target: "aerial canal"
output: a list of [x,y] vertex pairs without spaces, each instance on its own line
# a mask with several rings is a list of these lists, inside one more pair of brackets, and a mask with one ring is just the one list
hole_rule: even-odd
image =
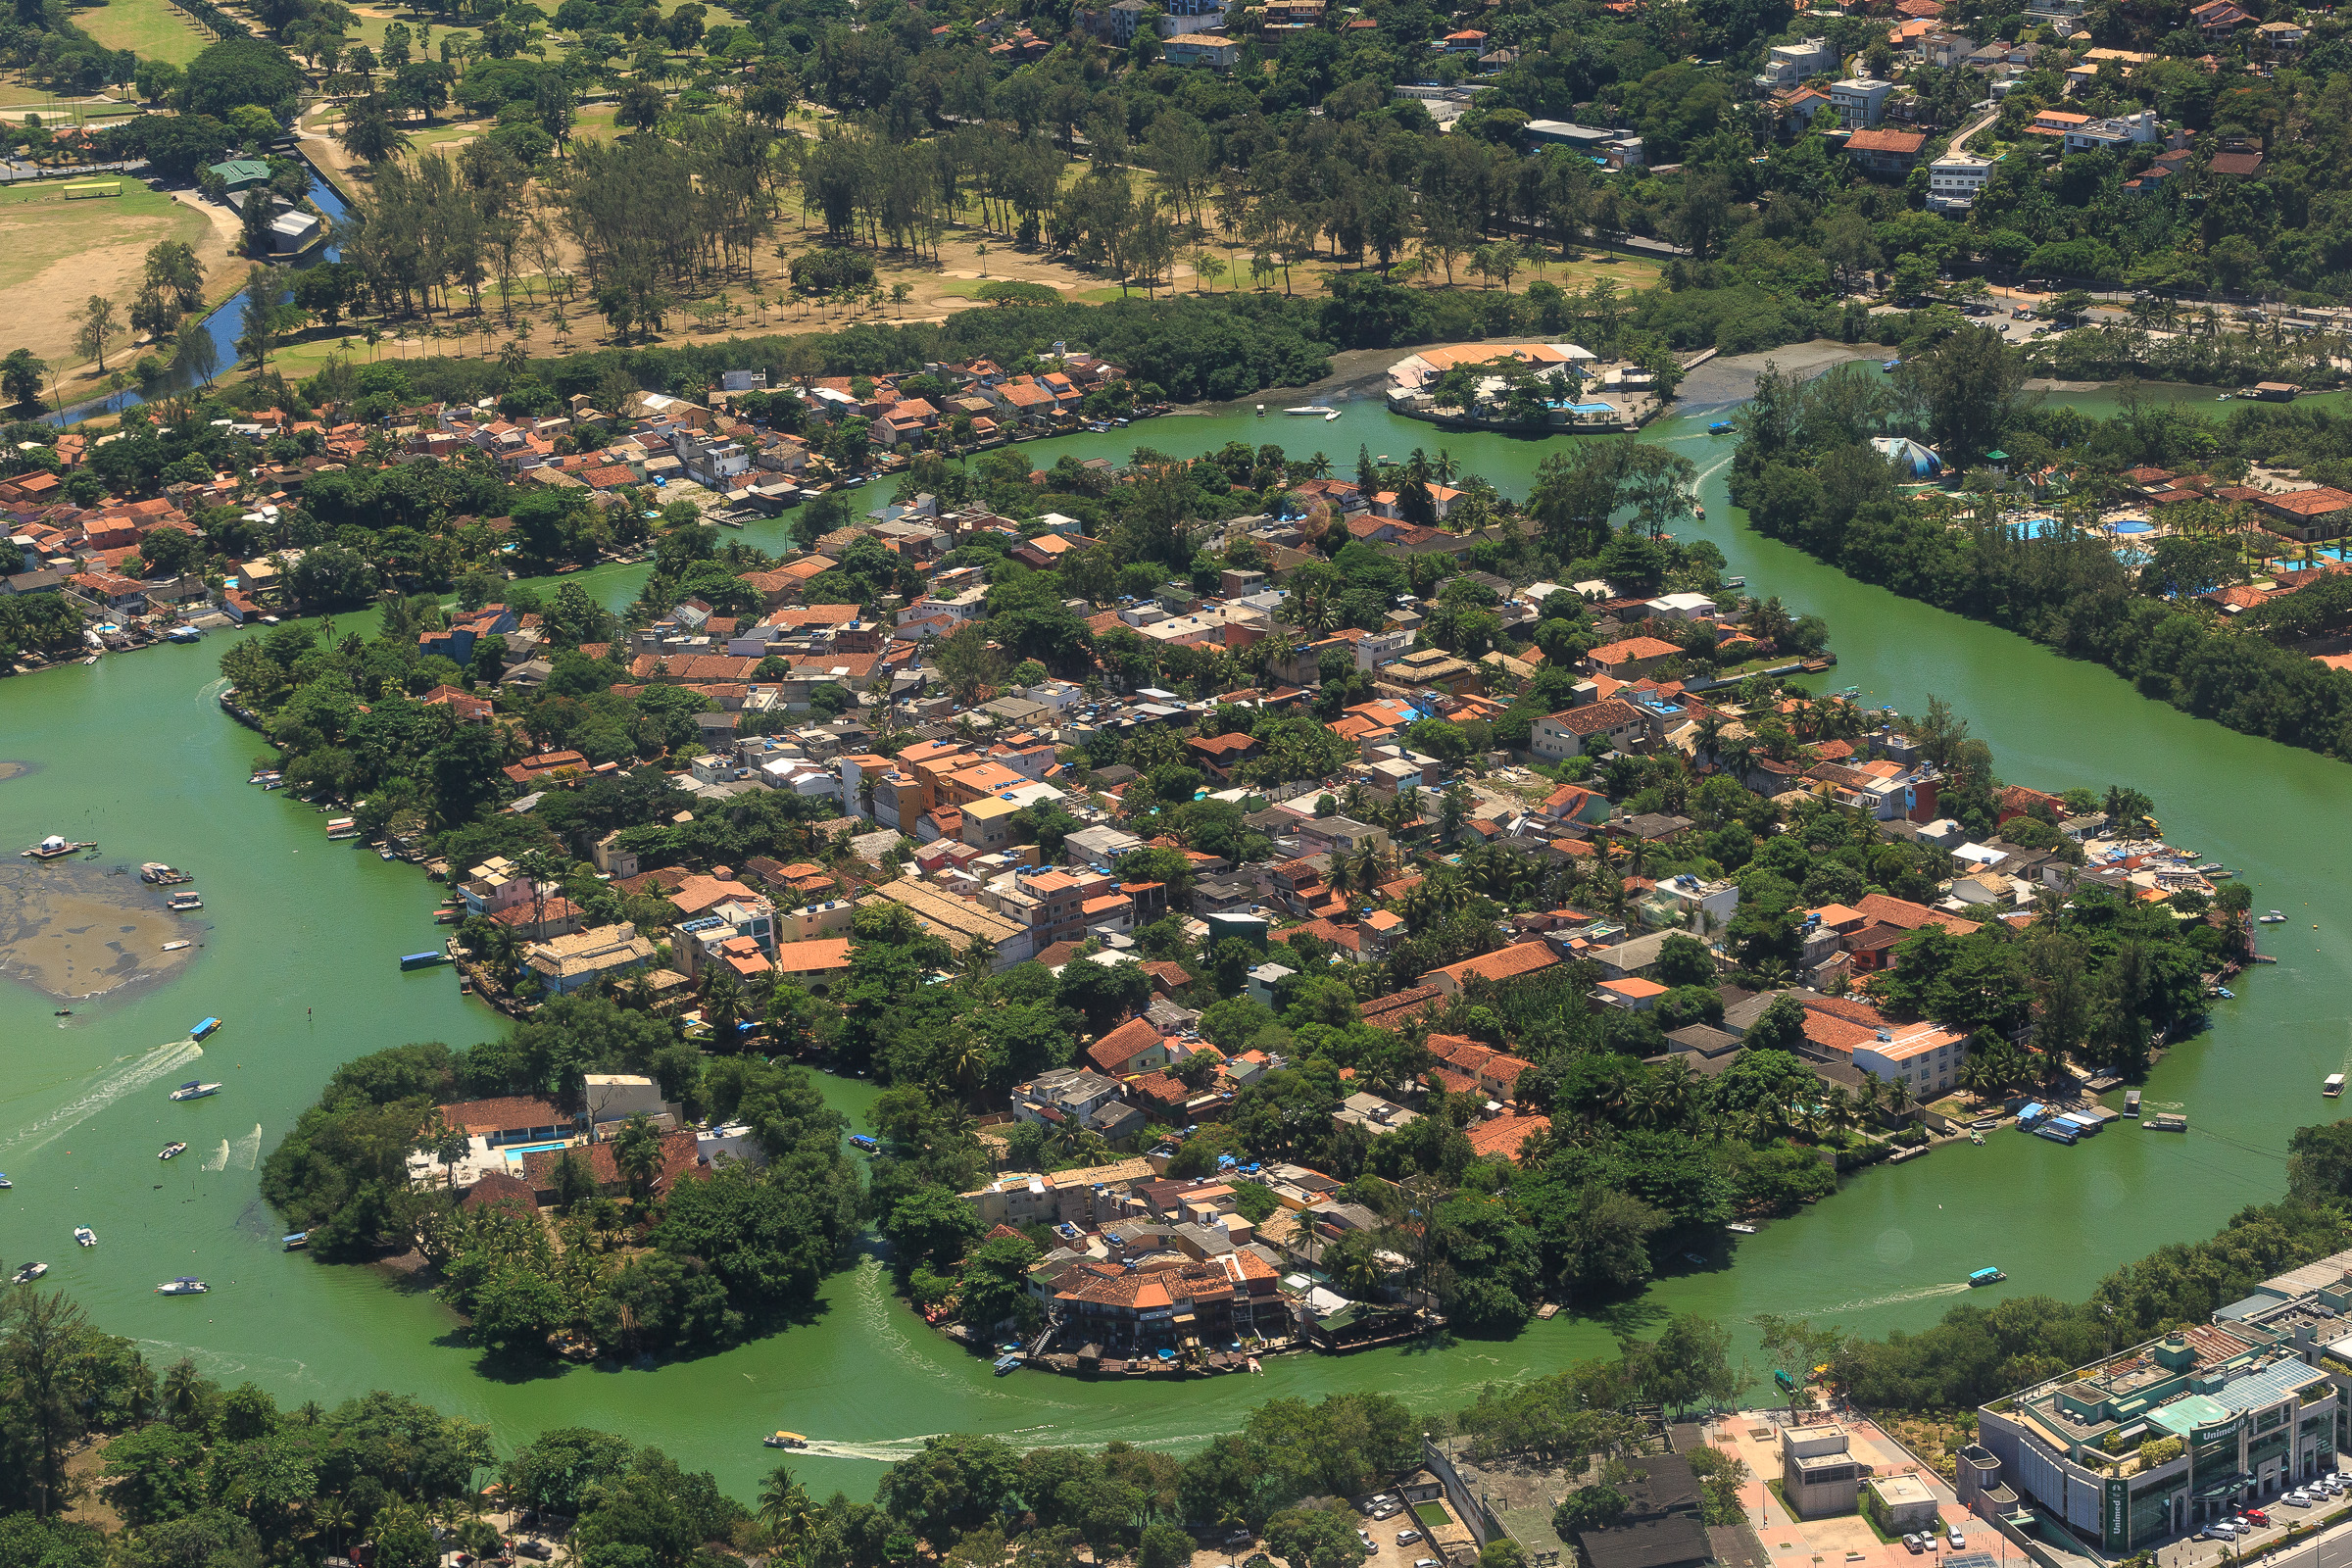
[[[932,1432],[980,1428],[1033,1443],[1125,1440],[1179,1445],[1229,1428],[1263,1398],[1376,1388],[1432,1410],[1467,1403],[1480,1384],[1549,1372],[1675,1312],[1804,1314],[1875,1334],[1931,1322],[1964,1294],[1968,1271],[1996,1262],[2011,1280],[1986,1296],[2082,1295],[2111,1267],[2167,1242],[2209,1235],[2235,1209],[2280,1191],[2287,1134],[2330,1112],[2318,1085],[2352,1057],[2352,1024],[2339,1001],[2352,974],[2352,849],[2334,828],[2352,771],[2313,755],[2246,738],[2139,697],[2106,671],[1867,586],[1737,527],[1722,485],[1732,438],[1707,436],[1705,409],[1650,427],[1704,472],[1705,533],[1755,591],[1828,617],[1841,663],[1830,680],[1913,710],[1941,694],[1994,746],[2004,777],[2046,788],[2130,781],[2152,794],[2168,836],[2229,865],[2291,920],[2260,931],[2278,963],[2250,972],[2210,1028],[2160,1064],[2145,1092],[2153,1108],[2185,1107],[2195,1130],[2183,1139],[2124,1126],[2073,1149],[2011,1134],[1859,1176],[1832,1200],[1694,1265],[1678,1261],[1646,1297],[1597,1319],[1563,1316],[1506,1344],[1465,1343],[1434,1352],[1271,1360],[1266,1376],[1135,1388],[1026,1374],[1000,1379],[921,1327],[868,1261],[833,1279],[815,1320],[728,1354],[653,1369],[575,1369],[492,1381],[430,1295],[282,1251],[252,1169],[342,1060],[409,1040],[471,1043],[502,1027],[443,971],[399,972],[396,957],[430,941],[435,893],[414,869],[324,839],[324,816],[245,783],[261,746],[216,707],[223,634],[0,684],[0,850],[55,833],[100,843],[104,868],[163,859],[193,871],[207,906],[179,935],[201,943],[172,973],[72,1003],[0,978],[0,1260],[42,1259],[102,1326],[139,1339],[159,1368],[185,1354],[229,1383],[252,1379],[291,1403],[390,1388],[491,1423],[509,1445],[549,1426],[588,1424],[655,1444],[747,1497],[769,1461],[757,1436],[782,1425],[819,1440],[794,1466],[813,1488],[869,1495],[879,1467]],[[1324,450],[1344,471],[1361,442],[1376,454],[1441,447],[1507,494],[1525,494],[1544,443],[1433,430],[1357,401],[1333,422],[1242,416],[1163,419],[1029,453],[1121,456],[1138,443],[1185,456],[1237,440]],[[150,942],[149,917],[85,906],[74,942]],[[635,594],[643,568],[613,567],[576,577],[615,608]],[[196,1072],[228,1086],[214,1099],[172,1105],[166,1091]],[[209,1297],[158,1298],[154,1284],[186,1272],[213,1282]],[[196,1058],[174,1044],[212,1013],[226,1020]],[[869,1084],[837,1081],[828,1092],[854,1117],[872,1097]],[[39,939],[24,901],[0,945]],[[96,1250],[75,1249],[69,1232],[83,1223],[98,1231]],[[175,1139],[191,1153],[160,1166],[155,1152]],[[744,536],[779,548],[782,523]]]

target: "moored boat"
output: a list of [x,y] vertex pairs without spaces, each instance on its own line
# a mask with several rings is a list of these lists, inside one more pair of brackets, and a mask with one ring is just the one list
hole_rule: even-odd
[[194,945],[188,941],[182,940],[164,944],[160,951],[164,953],[171,953],[184,950]]
[[28,1262],[18,1270],[12,1278],[12,1283],[20,1285],[30,1283],[44,1276],[48,1271],[49,1265],[44,1262]]
[[199,1279],[184,1276],[157,1285],[156,1294],[172,1297],[200,1295],[208,1292],[209,1286]]
[[170,894],[168,901],[168,907],[176,912],[190,912],[204,908],[204,905],[201,895],[194,891]]
[[1734,1233],[1747,1235],[1753,1235],[1758,1233],[1758,1227],[1752,1224],[1743,1222],[1729,1222],[1725,1228]]
[[189,1146],[183,1142],[174,1142],[168,1145],[160,1152],[158,1156],[159,1160],[167,1161],[185,1152]]
[[75,1243],[84,1248],[93,1248],[97,1243],[97,1239],[93,1230],[86,1226],[77,1226],[72,1231]]
[[282,1249],[288,1251],[307,1249],[309,1234],[305,1231],[286,1235],[281,1240]]

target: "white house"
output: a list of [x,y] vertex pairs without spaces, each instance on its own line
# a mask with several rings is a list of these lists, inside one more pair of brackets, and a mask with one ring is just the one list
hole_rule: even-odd
[[1995,160],[1963,153],[1938,158],[1930,164],[1929,210],[1936,212],[1967,212],[1988,179]]
[[1830,87],[1830,107],[1846,129],[1868,128],[1877,125],[1886,99],[1892,89],[1892,82],[1870,77],[1837,79]]

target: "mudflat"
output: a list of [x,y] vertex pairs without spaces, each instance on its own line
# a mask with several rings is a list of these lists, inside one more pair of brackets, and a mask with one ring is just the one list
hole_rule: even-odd
[[87,861],[0,863],[0,974],[66,1002],[105,994],[129,983],[170,973],[193,956],[195,947],[164,954],[166,942],[196,939],[196,924],[167,908],[162,893],[139,882],[135,876]]

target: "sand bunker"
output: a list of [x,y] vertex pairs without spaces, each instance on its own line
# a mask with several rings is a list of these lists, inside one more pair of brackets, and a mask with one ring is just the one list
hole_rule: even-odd
[[166,908],[162,892],[140,883],[134,874],[110,873],[104,865],[83,861],[0,863],[0,973],[61,1000],[77,1000],[110,992],[131,982],[172,972],[195,955],[194,947],[168,954],[161,951],[166,942],[194,941],[201,932],[196,922]]

